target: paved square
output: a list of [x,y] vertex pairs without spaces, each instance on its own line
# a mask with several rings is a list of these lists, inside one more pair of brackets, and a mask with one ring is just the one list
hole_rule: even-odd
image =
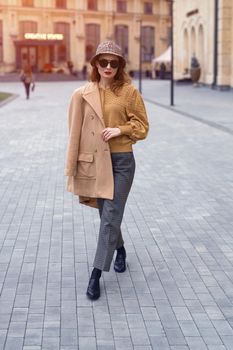
[[101,278],[101,298],[95,302],[88,301],[85,294],[96,246],[99,222],[97,210],[79,205],[78,200],[65,190],[64,164],[67,135],[67,105],[72,92],[79,83],[72,82],[37,83],[36,89],[29,102],[25,98],[21,83],[4,83],[0,89],[17,92],[20,96],[0,109],[0,320],[0,349],[9,350],[196,350],[233,350],[233,138],[231,134],[152,104],[146,103],[151,126],[148,139],[135,145],[136,176],[128,201],[122,226],[126,244],[128,269],[124,274],[117,274],[112,270]]

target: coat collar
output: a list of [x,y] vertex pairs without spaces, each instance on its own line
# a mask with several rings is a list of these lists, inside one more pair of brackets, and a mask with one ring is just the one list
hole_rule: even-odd
[[98,84],[93,82],[91,82],[84,86],[84,88],[82,94],[83,98],[87,101],[96,113],[100,119],[103,124],[103,116],[101,102],[100,95],[99,91]]

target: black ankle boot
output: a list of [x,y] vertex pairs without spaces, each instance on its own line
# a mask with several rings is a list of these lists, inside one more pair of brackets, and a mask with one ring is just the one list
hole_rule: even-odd
[[122,248],[117,249],[117,255],[114,264],[114,270],[119,273],[121,273],[125,271],[126,269],[126,252],[124,246],[120,247]]
[[97,300],[100,296],[100,291],[99,280],[101,276],[101,270],[94,268],[91,275],[88,286],[86,294],[89,299],[93,300]]

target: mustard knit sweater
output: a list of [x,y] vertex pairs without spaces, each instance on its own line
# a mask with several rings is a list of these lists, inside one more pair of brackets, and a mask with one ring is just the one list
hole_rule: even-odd
[[143,100],[137,89],[131,84],[125,84],[121,90],[116,94],[109,88],[105,89],[99,88],[102,107],[104,121],[106,127],[117,128],[121,129],[121,134],[118,136],[109,140],[109,144],[111,153],[120,152],[132,152],[132,144],[140,140],[144,139],[147,135],[149,127],[147,116]]

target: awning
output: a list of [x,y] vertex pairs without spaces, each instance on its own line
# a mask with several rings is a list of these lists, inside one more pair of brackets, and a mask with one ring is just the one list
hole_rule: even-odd
[[153,59],[152,61],[152,65],[155,66],[157,62],[158,63],[171,63],[171,46],[169,46],[165,52],[159,56]]
[[52,46],[57,45],[62,43],[64,41],[58,40],[31,40],[27,39],[29,40],[15,40],[14,43],[17,46]]

